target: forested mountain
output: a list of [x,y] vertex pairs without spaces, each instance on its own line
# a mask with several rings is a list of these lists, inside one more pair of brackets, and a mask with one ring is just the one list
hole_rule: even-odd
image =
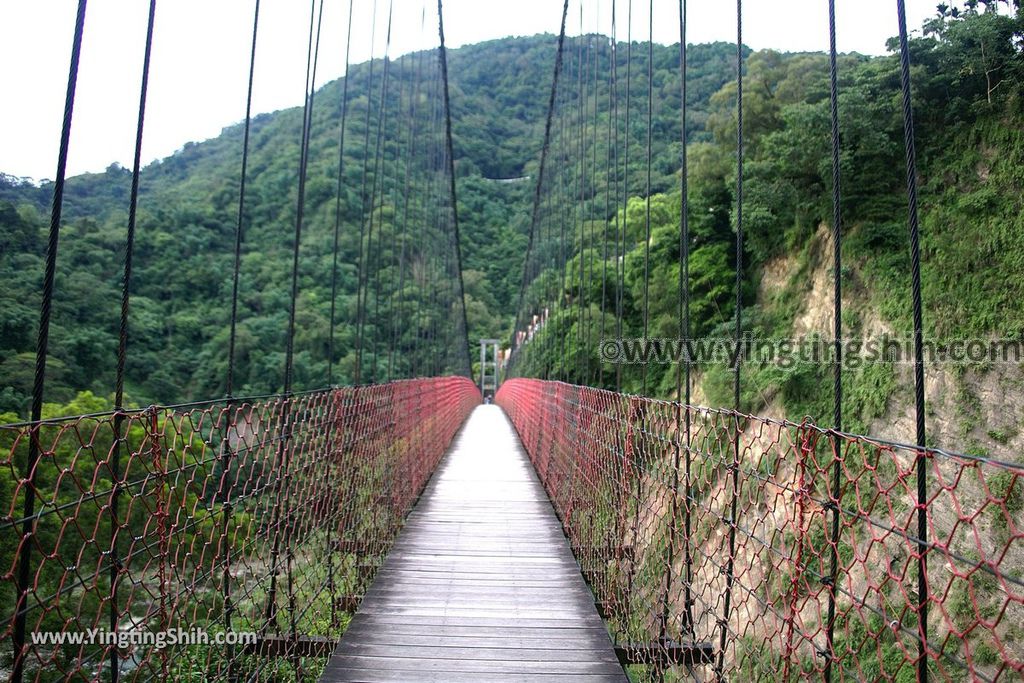
[[[997,3],[973,3],[960,9],[945,5],[910,43],[921,218],[925,336],[929,341],[1024,339],[1024,33],[1024,13],[996,12]],[[832,193],[828,55],[758,51],[747,57],[744,86],[744,234],[743,329],[753,338],[769,340],[816,334],[831,339],[831,252]],[[558,267],[541,259],[526,308],[529,315],[560,301],[542,332],[524,347],[519,373],[544,373],[576,383],[615,385],[620,370],[623,391],[674,396],[675,364],[602,365],[597,342],[614,329],[617,288],[606,281],[617,272],[603,245],[624,239],[623,337],[643,338],[644,272],[648,272],[649,338],[678,338],[679,220],[681,201],[677,175],[664,184],[679,162],[658,145],[672,139],[656,122],[649,264],[644,266],[646,215],[641,168],[629,171],[629,205],[608,217],[592,211],[583,231],[577,231],[562,287]],[[855,339],[890,334],[905,340],[911,331],[909,232],[898,53],[893,39],[888,56],[873,58],[846,55],[839,62],[843,231],[844,336]],[[736,81],[732,79],[711,96],[706,112],[695,113],[704,130],[689,146],[691,337],[732,338],[735,312]],[[930,367],[928,393],[935,414],[930,439],[943,446],[985,452],[1021,443],[1018,421],[1024,377],[1020,365],[982,362]],[[804,362],[785,366],[751,363],[744,370],[742,410],[828,422],[832,404],[831,364]],[[912,398],[912,380],[905,364],[871,363],[845,372],[846,429],[911,440],[913,424],[897,415]],[[732,405],[732,371],[723,363],[697,367],[695,400],[706,406]],[[605,178],[597,175],[595,195],[599,203]]]
[[[1021,196],[1024,162],[1022,18],[978,9],[936,17],[911,44],[919,146],[928,334],[939,337],[1020,336],[1024,331],[1024,222]],[[137,404],[214,396],[223,391],[242,126],[234,124],[215,139],[193,144],[143,170],[128,369],[128,397]],[[490,41],[450,51],[452,113],[470,335],[508,338],[517,307],[555,49],[553,35]],[[746,50],[745,321],[756,335],[790,336],[819,294],[814,278],[827,271],[826,242],[831,209],[827,56]],[[579,301],[578,268],[585,263],[586,315],[567,305],[546,330],[568,342],[568,357],[531,359],[565,380],[597,382],[598,357],[580,363],[580,329],[598,339],[601,315],[614,310],[615,292],[594,275],[616,267],[599,249],[619,219],[627,225],[623,300],[626,336],[638,336],[642,280],[648,68],[646,43],[611,47],[603,36],[568,39],[558,105],[567,112],[580,105],[584,156],[595,160],[577,188],[571,168],[564,187],[586,216],[586,236],[569,244],[569,285],[559,294],[568,304]],[[882,58],[843,55],[839,63],[846,231],[844,276],[850,331],[907,330],[909,314],[903,295],[909,285],[898,61],[892,53]],[[115,165],[105,172],[68,179],[47,399],[66,401],[78,390],[111,393],[129,172]],[[273,392],[281,387],[302,108],[258,116],[254,119],[242,275],[239,383],[245,393]],[[727,336],[733,307],[735,45],[691,45],[688,70],[692,305],[695,335]],[[31,374],[50,189],[4,177],[0,185],[0,353],[0,409],[24,413]],[[338,130],[343,80],[318,90],[313,114],[306,225],[301,246],[299,324],[296,341],[297,389],[324,385]],[[654,46],[652,68],[652,233],[650,269],[652,336],[675,337],[680,148],[678,46]],[[364,122],[380,95],[367,95],[368,64],[352,66],[344,177],[339,310],[338,382],[350,381]],[[752,411],[779,402],[790,415],[827,415],[826,368],[804,365],[753,371],[744,400]],[[852,429],[878,417],[897,383],[899,370],[879,364],[848,375]],[[607,202],[606,127],[614,114],[620,149],[630,144],[629,166],[610,179],[630,199],[628,209]],[[701,399],[728,404],[728,373],[712,367],[700,378]],[[546,259],[531,274],[528,303],[539,307],[554,281]],[[557,169],[570,162],[574,131],[556,126],[551,163]],[[393,90],[413,87],[417,54],[392,61]],[[671,395],[674,374],[661,366],[648,381],[650,393]],[[623,388],[639,390],[637,368],[625,368]],[[617,76],[613,101],[609,74],[614,53]],[[628,130],[622,121],[627,98],[633,108]],[[605,384],[615,372],[605,365]]]
[[[142,175],[127,376],[129,400],[138,404],[214,396],[223,391],[243,126],[237,123],[212,140],[186,144],[178,153],[144,168]],[[555,54],[555,36],[541,35],[472,45],[450,52],[452,112],[470,336],[508,336],[522,273],[533,187]],[[113,164],[105,173],[81,175],[68,180],[48,373],[48,400],[64,401],[83,389],[107,396],[113,388],[123,246],[130,182],[130,171]],[[302,107],[258,116],[253,120],[240,307],[239,384],[247,394],[278,391],[282,380]],[[47,216],[53,187],[4,176],[0,178],[0,277],[6,283],[0,295],[0,409],[24,413],[31,380]],[[316,92],[311,137],[304,234],[301,247],[299,325],[296,341],[296,386],[317,388],[325,383],[337,150],[343,78]],[[339,292],[339,365],[342,382],[351,379],[361,176],[368,105],[377,119],[381,65],[377,61],[373,89],[368,91],[369,63],[352,66],[346,144]],[[694,110],[706,113],[711,95],[730,79],[729,59],[735,47],[721,44],[693,48]],[[665,131],[678,130],[671,93],[678,92],[677,48],[655,46],[655,75],[665,92],[656,120]],[[414,86],[418,53],[391,62],[389,114],[399,110],[395,93]],[[646,50],[635,44],[633,92],[639,100],[646,91]],[[674,174],[670,140],[657,150],[666,179]],[[607,41],[593,35],[580,41]],[[698,118],[693,135],[702,136]]]

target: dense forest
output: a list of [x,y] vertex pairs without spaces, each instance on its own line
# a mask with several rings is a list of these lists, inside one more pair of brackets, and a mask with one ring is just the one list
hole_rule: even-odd
[[[944,8],[911,43],[922,202],[926,323],[932,337],[1024,335],[1024,246],[1021,188],[1024,183],[1022,15],[995,11],[996,4],[971,4],[962,12]],[[645,42],[611,48],[603,36],[567,40],[561,104],[568,111],[582,95],[590,131],[582,136],[584,154],[596,156],[610,117],[634,155],[614,180],[596,163],[578,197],[588,230],[565,255],[571,277],[561,299],[588,302],[585,314],[568,304],[545,330],[568,340],[568,356],[530,359],[565,380],[609,383],[614,371],[596,358],[596,342],[579,348],[581,338],[597,339],[617,296],[602,283],[601,241],[624,219],[628,244],[624,260],[624,336],[636,336],[643,279],[644,171],[648,83],[652,97],[651,336],[675,336],[680,148],[678,46],[653,46],[650,82]],[[130,403],[171,402],[223,394],[242,133],[240,124],[143,169],[127,374]],[[450,51],[452,115],[470,342],[484,335],[509,339],[519,300],[556,38],[543,35],[487,42]],[[825,265],[823,237],[831,208],[827,55],[745,50],[746,229],[745,320],[752,333],[788,337]],[[844,55],[839,62],[848,329],[859,332],[878,318],[897,332],[909,327],[903,150],[897,57]],[[83,390],[107,397],[113,388],[122,256],[130,173],[114,164],[105,172],[68,179],[46,400],[63,404]],[[240,300],[239,393],[261,394],[281,389],[301,118],[301,107],[254,118]],[[735,156],[735,45],[721,43],[689,47],[688,144],[693,334],[726,336],[732,313]],[[46,221],[53,187],[3,175],[0,181],[0,377],[0,410],[25,415],[31,383]],[[343,79],[318,90],[312,119],[306,225],[301,248],[295,388],[306,389],[325,385],[338,130]],[[338,382],[352,378],[359,184],[367,108],[377,107],[367,63],[351,67],[340,259]],[[755,369],[743,400],[752,411],[779,400],[790,414],[826,415],[829,397],[820,366]],[[853,429],[881,414],[898,380],[896,368],[876,364],[849,375]],[[708,368],[700,382],[702,400],[728,404],[726,369]],[[529,272],[536,305],[550,292],[555,257]],[[391,62],[395,90],[413,87],[417,54]],[[661,366],[647,382],[650,394],[672,394],[674,373]],[[606,208],[609,181],[622,186],[629,205]],[[624,368],[623,389],[640,390],[637,368]],[[608,96],[612,54],[619,77],[615,102]],[[635,107],[629,129],[621,124],[623,102]],[[774,290],[764,285],[777,270],[786,276]],[[574,284],[579,267],[589,273],[582,287]]]
[[[940,342],[956,339],[1024,339],[1024,114],[1024,14],[997,10],[998,2],[955,8],[944,5],[910,44],[920,192],[926,338]],[[656,89],[649,263],[644,263],[647,204],[643,197],[644,101],[640,100],[633,158],[624,176],[630,199],[614,215],[601,213],[609,177],[599,162],[583,184],[582,230],[577,222],[564,274],[557,258],[539,256],[525,306],[526,320],[548,307],[551,319],[524,349],[517,372],[667,397],[675,395],[676,367],[670,363],[617,366],[602,362],[597,341],[616,331],[615,239],[623,239],[622,336],[643,337],[644,271],[648,274],[649,338],[678,339],[679,221],[680,211],[678,125],[664,124],[662,105],[670,107],[679,82],[666,77]],[[744,81],[744,231],[743,330],[756,339],[789,339],[801,333],[831,338],[831,239],[832,197],[828,55],[786,54],[764,49],[746,57]],[[844,332],[852,338],[892,334],[904,339],[911,331],[910,258],[898,47],[894,38],[885,57],[841,56],[838,64],[842,175]],[[732,338],[735,307],[736,80],[730,79],[691,114],[696,133],[688,136],[691,337]],[[742,410],[827,421],[831,413],[831,365],[822,363],[762,364],[744,369]],[[1020,433],[1014,416],[984,413],[978,393],[989,363],[940,368],[933,376],[951,381],[935,398],[940,411],[955,402],[954,432],[932,441],[977,452],[1003,447]],[[848,430],[868,432],[889,409],[897,391],[909,402],[911,381],[899,363],[870,363],[844,373]],[[732,405],[732,370],[724,363],[695,367],[696,399],[703,405]],[[1013,365],[998,375],[998,394],[988,391],[991,401],[1012,412],[1022,385],[1021,367]],[[557,250],[557,236],[542,241]],[[569,129],[579,114],[568,111]]]
[[[691,337],[733,336],[736,222],[736,46],[726,43],[689,46],[687,130],[681,130],[679,46],[615,45],[595,34],[567,40],[544,185],[536,221],[532,217],[557,39],[544,35],[471,45],[450,52],[454,150],[470,343],[483,336],[512,341],[514,325],[548,309],[546,324],[520,351],[515,372],[675,399],[676,365],[613,365],[598,356],[602,338],[643,336],[645,299],[649,305],[649,338],[677,338],[682,154],[687,151]],[[919,176],[926,336],[932,339],[1024,339],[1024,16],[1018,4],[969,1],[956,8],[944,5],[910,42]],[[395,341],[407,352],[423,329],[453,329],[428,278],[400,278],[403,181],[400,135],[384,140],[381,204],[367,211],[364,197],[373,126],[385,117],[401,129],[404,97],[424,86],[423,128],[437,127],[436,81],[419,82],[434,52],[405,55],[390,63],[391,93],[385,98],[367,63],[350,68],[345,156],[339,164],[338,141],[345,79],[329,83],[315,94],[299,273],[294,389],[324,387],[331,363],[337,384],[354,382],[360,225],[375,214],[380,250],[371,288],[386,282],[428,318],[415,329],[398,329],[388,314],[369,309],[370,380],[453,368],[375,352]],[[167,404],[224,396],[243,130],[239,123],[142,170],[127,365],[127,405]],[[832,184],[828,55],[744,49],[744,245],[741,290],[744,330],[763,339],[830,333]],[[911,327],[905,152],[898,55],[893,41],[886,56],[841,55],[838,65],[842,173],[844,329],[849,336],[905,335]],[[100,413],[112,407],[130,172],[115,164],[104,171],[67,180],[44,416]],[[277,393],[283,385],[303,109],[293,108],[253,119],[241,268],[235,395]],[[0,448],[11,454],[0,482],[0,509],[17,510],[28,490],[51,491],[34,532],[46,556],[35,576],[36,596],[71,590],[80,616],[106,608],[109,535],[107,499],[81,493],[111,488],[110,452],[121,453],[107,427],[43,426],[39,442],[53,444],[32,488],[20,485],[28,439],[9,429]],[[0,175],[0,420],[13,423],[28,414],[52,184]],[[976,627],[980,617],[1004,628],[1014,658],[1024,640],[1006,585],[989,576],[1002,564],[1017,572],[1014,518],[1024,507],[1019,475],[988,477],[967,463],[958,479],[935,484],[934,509],[958,486],[969,505],[948,512],[968,546],[1006,548],[995,565],[982,564],[940,598],[946,622],[965,626],[946,641],[967,640],[980,671],[1003,658]],[[929,444],[1018,463],[1023,445],[1024,367],[977,364],[929,369]],[[217,427],[192,425],[192,415],[168,410],[156,432],[181,435],[179,476],[167,488],[168,509],[191,510],[178,523],[180,548],[207,549],[222,529],[238,529],[239,556],[267,498],[252,493],[265,463],[254,456],[237,508],[206,483],[221,478]],[[829,423],[833,369],[825,363],[744,365],[742,411]],[[906,366],[873,362],[844,372],[845,430],[909,441],[899,419],[912,385]],[[885,604],[862,631],[837,638],[864,679],[915,681]],[[733,376],[724,364],[695,368],[693,403],[731,406]],[[877,463],[864,489],[887,488],[888,514],[909,514],[907,470],[888,474]],[[123,524],[134,531],[163,518],[142,504],[127,505]],[[437,231],[422,205],[412,211],[417,240],[437,247]],[[141,452],[149,431],[137,418],[125,428],[126,453]],[[331,299],[336,201],[341,208],[337,302]],[[0,565],[13,568],[18,536],[10,531],[0,539]],[[80,592],[65,580],[93,565],[99,578]],[[62,610],[45,610],[36,627],[68,627]],[[130,458],[122,475],[157,467],[144,458]],[[334,303],[339,322],[333,358],[327,330]],[[883,591],[911,593],[890,569]],[[92,529],[92,540],[79,548],[75,529]],[[206,651],[181,666],[202,671]],[[320,567],[309,561],[299,579],[319,576]],[[447,353],[459,355],[459,339],[446,339]],[[762,673],[778,663],[760,642],[766,656]],[[380,498],[370,478],[363,495]],[[149,475],[125,479],[149,486]]]
[[[173,402],[224,393],[233,252],[243,128],[239,123],[212,140],[186,144],[179,152],[142,170],[127,376],[127,394],[132,403]],[[545,35],[471,45],[451,52],[453,128],[470,339],[508,336],[521,278],[529,221],[529,206],[547,102],[545,89],[554,60],[555,36]],[[104,397],[112,391],[130,171],[115,164],[103,172],[68,179],[47,383],[47,400],[63,403],[84,389]],[[242,394],[277,392],[282,383],[300,130],[301,108],[257,116],[253,121],[241,282],[238,369]],[[33,353],[51,185],[0,175],[0,271],[5,282],[0,318],[0,411],[25,412],[32,379]],[[327,383],[327,344],[338,131],[344,82],[342,78],[315,93],[306,202],[307,221],[300,250],[300,295],[296,349],[296,388],[316,388]],[[344,215],[339,257],[338,382],[352,378],[360,190],[368,113],[378,116],[380,65],[371,88],[369,63],[352,66],[346,136]],[[729,44],[694,48],[695,109],[706,111],[712,94],[729,80]],[[390,65],[391,93],[412,90],[420,54],[395,59]],[[657,77],[672,79],[672,48],[656,46]],[[672,102],[665,101],[661,117],[665,129],[673,127]],[[647,86],[638,78],[632,93],[639,99]],[[638,48],[634,68],[643,71],[646,59]],[[395,117],[399,105],[393,94],[387,112]],[[668,149],[661,165],[672,175]]]

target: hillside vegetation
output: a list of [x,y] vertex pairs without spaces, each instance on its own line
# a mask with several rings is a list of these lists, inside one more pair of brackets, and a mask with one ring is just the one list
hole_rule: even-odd
[[[234,239],[242,142],[241,124],[206,142],[187,144],[173,155],[142,170],[127,374],[128,396],[132,404],[165,403],[220,395],[224,391]],[[470,339],[507,336],[521,278],[532,196],[556,38],[542,35],[477,44],[451,51],[452,109]],[[84,389],[105,397],[112,392],[130,171],[114,164],[104,172],[68,179],[47,380],[47,400],[65,402]],[[258,116],[253,121],[241,282],[238,393],[261,394],[280,390],[283,372],[302,108]],[[30,390],[51,186],[0,176],[0,276],[6,284],[0,295],[0,410],[25,414]],[[326,85],[316,93],[306,200],[306,221],[300,253],[300,296],[296,345],[296,389],[316,388],[326,384],[331,259],[342,79]],[[368,97],[369,64],[352,66],[347,124],[339,282],[338,383],[352,378],[360,199],[368,105],[376,126],[381,68],[378,61],[372,95]],[[694,48],[695,109],[706,111],[710,97],[729,79],[730,45],[720,44]],[[392,61],[388,115],[396,121],[399,91],[412,92],[419,53]],[[666,80],[665,93],[672,89],[674,48],[655,46],[656,77]],[[667,96],[658,119],[671,131],[677,106]],[[669,184],[673,170],[669,142],[659,152]],[[646,50],[637,49],[633,69],[646,71]],[[647,81],[637,79],[632,96],[643,97]],[[407,300],[430,296],[410,285]],[[394,225],[384,224],[385,244],[394,238]],[[394,149],[385,147],[385,167],[394,162]],[[385,217],[394,202],[386,192]]]
[[[922,225],[925,334],[928,339],[1024,339],[1024,102],[1024,16],[1018,7],[1014,16],[975,4],[954,16],[951,9],[925,24],[923,35],[910,41]],[[783,54],[767,50],[752,53],[745,62],[744,330],[757,339],[787,339],[802,333],[831,337],[831,175],[828,61],[825,54]],[[911,284],[903,129],[896,44],[889,56],[875,58],[847,55],[839,60],[843,235],[844,336],[907,335],[911,332]],[[615,262],[603,260],[603,242],[614,242],[616,226],[625,221],[623,337],[643,337],[645,200],[634,192],[624,211],[588,224],[582,249],[577,236],[564,292],[546,300],[554,272],[540,273],[531,291],[534,311],[559,298],[566,303],[527,348],[519,371],[527,375],[546,372],[572,382],[615,386],[616,367],[600,361],[597,340],[608,335],[616,305]],[[710,98],[701,138],[689,144],[690,288],[693,337],[731,338],[734,332],[736,84],[733,79]],[[800,362],[788,367],[752,363],[744,370],[742,410],[829,423],[832,407],[832,366]],[[676,177],[666,191],[652,194],[649,275],[649,338],[678,337],[677,294],[681,197]],[[905,367],[873,362],[845,372],[846,430],[867,431],[890,410],[911,402],[911,381]],[[1006,416],[1007,425],[987,426],[978,405],[978,376],[991,368],[981,364],[928,369],[947,384],[928,392],[957,394],[955,442],[936,445],[967,448],[1003,447],[1018,434],[1017,418]],[[675,395],[675,365],[622,365],[622,390],[641,393],[645,369],[648,394]],[[711,406],[732,405],[732,372],[725,364],[697,367],[696,400]],[[1021,367],[1014,364],[999,375],[1007,401],[995,403],[1011,412],[1019,403]],[[976,424],[999,433],[1000,439],[976,441]],[[910,438],[900,430],[885,436]]]
[[[932,20],[911,44],[921,190],[926,333],[933,338],[1024,336],[1024,223],[1021,190],[1024,179],[1022,17],[976,8]],[[136,405],[208,397],[223,393],[234,229],[241,147],[240,124],[143,170],[128,370],[129,397]],[[789,337],[796,329],[816,295],[814,279],[828,274],[827,237],[831,206],[827,56],[747,50],[746,55],[745,327],[758,336]],[[451,51],[453,123],[471,343],[481,336],[508,338],[519,295],[555,40],[546,35],[493,41]],[[848,333],[909,330],[909,280],[902,130],[897,57],[875,58],[847,54],[840,59],[846,323]],[[129,173],[116,167],[68,180],[47,399],[64,402],[85,389],[105,397],[111,390]],[[301,109],[258,116],[254,121],[240,307],[240,385],[247,394],[281,389]],[[689,49],[689,185],[693,335],[730,336],[733,305],[735,47],[721,42]],[[633,120],[621,133],[633,149],[625,179],[630,202],[618,215],[606,212],[607,170],[597,163],[581,195],[589,226],[586,245],[570,244],[567,302],[579,301],[574,268],[587,264],[586,314],[566,305],[545,333],[564,336],[567,356],[542,358],[534,351],[525,372],[547,367],[564,380],[612,385],[613,366],[598,372],[597,339],[615,305],[615,286],[602,286],[602,233],[611,239],[617,217],[627,222],[623,336],[639,336],[643,282],[643,150],[646,143],[647,45],[634,42],[631,52]],[[24,414],[29,390],[50,188],[4,177],[0,183],[0,374],[0,409]],[[313,119],[306,227],[302,244],[296,379],[300,390],[325,384],[334,190],[342,80],[318,91]],[[654,46],[652,140],[651,336],[675,337],[680,159],[678,46]],[[339,382],[351,379],[360,175],[366,111],[368,64],[351,68],[340,281]],[[745,385],[744,408],[824,418],[831,412],[829,367],[750,368]],[[889,399],[902,381],[897,367],[875,364],[847,373],[848,429],[864,429],[887,410]],[[584,45],[599,74],[608,74],[612,53],[605,38],[588,36],[568,41],[563,99],[571,102]],[[609,83],[599,79],[590,99],[593,130],[582,142],[586,155],[602,149],[610,110]],[[701,371],[698,397],[711,404],[731,404],[729,370],[710,366]],[[646,380],[649,394],[674,394],[674,371],[655,365]],[[411,88],[416,54],[392,62],[393,82]],[[619,120],[625,96],[626,45],[617,48]],[[640,391],[639,368],[625,367],[622,389]],[[549,287],[553,272],[537,273],[531,294]],[[590,361],[581,363],[583,328],[592,340]]]

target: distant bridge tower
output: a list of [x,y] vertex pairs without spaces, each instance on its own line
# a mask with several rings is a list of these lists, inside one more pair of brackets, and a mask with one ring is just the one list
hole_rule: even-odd
[[480,339],[480,391],[486,402],[492,399],[499,385],[500,369],[500,340],[494,339]]

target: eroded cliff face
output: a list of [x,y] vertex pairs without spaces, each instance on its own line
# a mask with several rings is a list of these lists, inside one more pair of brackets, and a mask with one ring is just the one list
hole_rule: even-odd
[[[964,364],[928,363],[925,369],[926,421],[929,446],[1015,462],[1024,457],[1024,432],[1019,424],[1024,411],[1024,363],[1001,361]],[[762,268],[758,290],[758,305],[769,309],[786,297],[799,296],[799,303],[791,323],[791,338],[819,335],[830,340],[833,326],[833,277],[831,261],[832,238],[827,226],[821,225],[813,235],[805,253],[775,257]],[[867,423],[866,433],[878,438],[911,444],[915,438],[915,419],[912,364],[904,362],[890,365],[894,380],[884,393],[884,409]],[[843,314],[845,335],[866,339],[899,334],[894,325],[883,317],[872,303],[874,284],[863,277],[858,262],[844,264]],[[769,390],[759,394],[763,408],[755,413],[799,421],[805,416],[794,414],[781,396]],[[705,403],[705,391],[698,380],[694,394],[695,403]],[[824,426],[828,425],[829,415],[811,416]],[[820,390],[830,396],[831,384],[823,383]]]

